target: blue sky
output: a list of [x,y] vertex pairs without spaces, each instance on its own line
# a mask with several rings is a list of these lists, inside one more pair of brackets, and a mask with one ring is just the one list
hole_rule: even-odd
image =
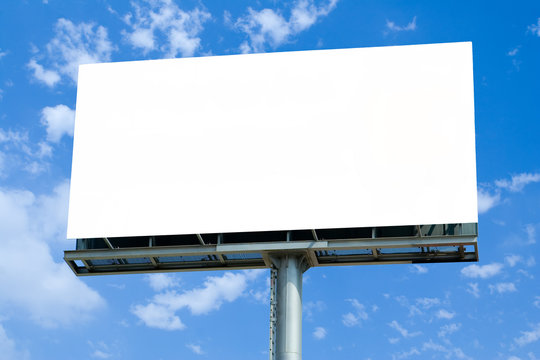
[[74,242],[65,240],[77,67],[81,63],[264,52],[473,41],[479,199],[480,263],[317,268],[305,272],[303,345],[304,359],[340,358],[345,359],[540,359],[540,300],[538,243],[540,228],[540,147],[537,138],[540,133],[540,3],[536,1],[501,2],[485,1],[400,1],[304,0],[288,2],[268,1],[86,1],[3,1],[0,7],[0,255],[0,359],[267,359],[268,342],[268,271],[134,275],[76,278],[62,260],[62,250],[74,248]]

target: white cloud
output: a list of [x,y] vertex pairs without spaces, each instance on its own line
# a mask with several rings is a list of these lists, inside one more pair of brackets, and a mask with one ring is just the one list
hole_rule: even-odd
[[180,330],[185,328],[185,326],[172,308],[163,305],[152,303],[145,305],[136,305],[131,310],[146,326],[166,330]]
[[178,281],[173,275],[169,274],[161,273],[156,274],[149,274],[144,277],[145,281],[147,281],[152,289],[155,291],[161,291],[168,288],[178,285]]
[[479,298],[480,296],[479,284],[477,283],[468,283],[468,289],[466,289],[466,291],[473,295],[475,298]]
[[535,296],[535,300],[533,301],[533,305],[538,308],[540,309],[540,296]]
[[319,312],[323,311],[326,307],[326,305],[323,301],[317,300],[319,301],[309,301],[304,303],[303,306],[303,312],[307,321],[313,321],[313,316],[315,312]]
[[504,179],[500,179],[495,181],[495,185],[499,187],[507,190],[511,192],[517,192],[522,191],[525,186],[531,183],[540,182],[540,173],[523,173],[516,175],[512,176],[510,180]]
[[392,355],[392,359],[394,360],[398,360],[403,359],[410,357],[414,355],[420,355],[421,353],[414,347],[409,350],[410,351],[405,351],[395,354]]
[[343,315],[342,318],[342,323],[348,327],[352,327],[360,324],[361,320],[368,320],[368,315],[363,304],[359,303],[357,299],[346,299],[346,301],[350,302],[355,309],[355,313],[350,312]]
[[61,80],[61,78],[58,72],[53,70],[45,70],[43,66],[37,63],[35,59],[31,59],[27,65],[33,72],[33,76],[38,80],[50,87],[52,87]]
[[527,244],[531,245],[536,243],[536,230],[535,226],[531,224],[527,224],[525,228],[525,232],[527,233]]
[[450,312],[444,309],[440,309],[436,314],[436,317],[440,319],[449,319],[447,320],[454,318],[455,314],[454,312]]
[[178,310],[186,308],[194,315],[202,315],[219,309],[223,303],[234,301],[244,294],[249,282],[255,280],[265,270],[251,270],[235,273],[227,272],[221,276],[208,276],[205,281],[202,287],[197,288],[179,293],[177,291],[171,290],[157,294],[152,298],[151,302],[146,305],[134,305],[131,310],[146,326],[168,330],[179,330],[184,328],[185,326],[176,314]]
[[490,290],[490,294],[496,292],[500,294],[508,292],[516,292],[517,290],[514,283],[509,282],[506,282],[502,283],[498,283],[494,285],[489,285]]
[[416,264],[414,264],[409,268],[411,272],[418,274],[424,274],[428,273],[428,268],[425,266],[420,265]]
[[534,34],[540,37],[540,18],[538,18],[538,20],[537,24],[533,24],[528,26],[528,30]]
[[390,327],[398,331],[404,338],[408,338],[417,336],[421,334],[421,332],[420,331],[414,332],[410,332],[406,329],[401,326],[396,320],[393,320],[392,322],[388,324]]
[[519,48],[515,48],[513,49],[508,52],[507,51],[507,55],[512,57],[516,55],[519,51]]
[[253,10],[250,6],[246,15],[236,20],[234,27],[243,32],[248,36],[248,40],[244,42],[240,45],[240,49],[243,53],[254,52],[264,52],[267,42],[273,49],[285,43],[289,42],[291,38],[299,33],[308,29],[312,26],[321,18],[328,15],[336,6],[338,0],[330,0],[323,5],[317,6],[313,0],[299,0],[295,1],[288,20],[283,16],[280,11],[266,8],[259,11]]
[[505,262],[511,267],[513,267],[523,260],[521,256],[519,255],[512,254],[512,255],[505,256]]
[[107,359],[111,357],[112,355],[108,353],[98,349],[96,349],[91,355],[92,357],[102,359]]
[[23,360],[31,358],[28,351],[21,351],[17,349],[15,341],[13,339],[9,338],[2,324],[0,322],[0,353],[3,360]]
[[75,111],[65,105],[61,104],[54,107],[46,107],[41,110],[41,123],[46,126],[47,136],[47,140],[53,142],[58,143],[61,139],[63,135],[73,136],[75,116]]
[[520,346],[528,345],[529,344],[538,341],[540,338],[540,323],[536,323],[538,324],[534,325],[532,330],[530,331],[521,331],[521,336],[517,338],[514,338],[515,343]]
[[77,83],[78,65],[83,64],[96,63],[110,61],[111,55],[115,48],[108,38],[107,29],[102,26],[97,26],[92,23],[83,23],[75,24],[69,20],[60,17],[55,25],[55,36],[46,46],[47,51],[45,59],[50,65],[51,69],[46,69],[34,59],[30,60],[28,65],[34,72],[36,79],[41,81],[50,86],[54,86],[59,80],[59,75],[68,76],[73,82]]
[[416,299],[416,303],[424,308],[424,309],[428,309],[432,307],[440,304],[440,299],[436,298],[431,298],[426,297],[422,298],[418,298]]
[[441,327],[438,333],[438,336],[444,338],[448,335],[449,335],[459,330],[461,326],[461,324],[451,323],[452,324],[447,324]]
[[321,327],[316,327],[314,331],[313,332],[313,337],[318,340],[321,340],[325,338],[327,334],[327,330],[325,328]]
[[1,59],[5,56],[7,55],[7,51],[2,51],[1,47],[0,49],[0,59]]
[[410,22],[405,26],[399,26],[395,24],[395,22],[388,20],[386,22],[386,28],[390,31],[395,32],[408,31],[412,31],[416,30],[416,17],[417,16],[413,17],[412,21]]
[[[164,53],[168,57],[176,57],[179,53],[184,57],[193,56],[200,47],[201,40],[199,36],[203,29],[203,24],[211,18],[211,14],[206,11],[202,8],[196,8],[187,12],[181,9],[172,0],[147,0],[142,3],[132,2],[134,10],[134,14],[129,13],[124,17],[124,21],[131,27],[131,31],[122,31],[124,39],[135,48],[142,50],[144,54],[157,49]],[[159,47],[157,39],[161,35],[167,38],[163,46]]]
[[499,263],[491,263],[493,264],[482,265],[480,266],[475,264],[467,266],[461,270],[461,274],[467,277],[474,278],[480,278],[484,279],[492,277],[500,273],[503,267],[503,265]]
[[349,313],[344,314],[342,317],[342,322],[345,326],[350,327],[351,327],[355,326],[359,324],[359,320],[355,314],[349,312]]
[[481,214],[486,212],[500,203],[500,193],[498,192],[494,193],[496,194],[491,194],[486,190],[482,189],[478,189],[477,199],[478,207],[478,212]]
[[186,344],[186,348],[187,347],[194,353],[198,355],[203,355],[204,353],[200,345],[190,344]]
[[[0,189],[0,249],[0,253],[10,255],[4,256],[0,266],[0,310],[26,314],[34,321],[43,327],[53,327],[84,321],[106,304],[101,296],[76,277],[61,259],[57,262],[51,254],[51,247],[55,247],[55,253],[60,253],[60,249],[65,247],[65,239],[69,186],[68,182],[63,182],[55,188],[52,194],[37,196],[28,191]],[[36,271],[28,271],[29,265]]]

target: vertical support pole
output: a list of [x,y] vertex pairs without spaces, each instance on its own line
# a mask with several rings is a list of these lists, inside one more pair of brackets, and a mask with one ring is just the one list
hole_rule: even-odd
[[277,271],[276,292],[276,314],[277,312],[275,339],[275,360],[301,360],[302,356],[302,275],[308,267],[307,262],[304,255],[282,255],[272,258]]
[[277,309],[276,295],[277,279],[277,269],[273,264],[270,270],[270,326],[269,356],[269,360],[275,360],[276,338]]

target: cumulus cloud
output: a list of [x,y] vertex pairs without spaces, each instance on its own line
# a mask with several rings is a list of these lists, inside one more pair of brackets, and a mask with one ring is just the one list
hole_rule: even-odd
[[[0,310],[20,313],[27,315],[35,322],[44,327],[54,327],[83,321],[90,318],[92,313],[104,306],[105,302],[99,294],[77,278],[61,259],[55,260],[51,252],[51,248],[60,253],[59,244],[65,240],[69,185],[68,182],[63,182],[55,188],[52,194],[35,196],[31,191],[0,189],[0,249],[0,253],[11,255],[3,257],[0,267]],[[35,271],[27,271],[30,264]]]
[[321,340],[325,338],[327,334],[327,330],[325,328],[321,327],[316,327],[313,332],[313,337],[318,340]]
[[500,188],[505,189],[511,192],[517,192],[522,191],[525,186],[531,183],[540,182],[540,173],[523,173],[512,176],[510,180],[506,179],[500,179],[495,181],[495,185]]
[[211,276],[207,277],[202,287],[200,287],[179,293],[175,290],[170,290],[156,294],[148,304],[144,305],[139,304],[132,307],[131,311],[135,315],[147,326],[166,330],[179,330],[186,327],[175,313],[181,309],[189,309],[192,315],[201,315],[217,310],[226,302],[233,302],[244,294],[247,288],[248,283],[256,279],[265,270],[250,270],[236,273],[227,272],[222,276]]
[[[154,50],[159,50],[167,57],[173,58],[180,54],[184,57],[193,56],[200,47],[201,40],[199,36],[203,29],[203,24],[211,18],[211,14],[202,8],[198,7],[190,11],[185,11],[181,9],[171,0],[147,0],[140,2],[132,2],[134,11],[124,16],[124,21],[132,30],[122,32],[125,40],[134,48],[142,50],[143,54],[147,53]],[[164,37],[165,41],[162,46],[158,46],[157,38]]]
[[[243,53],[256,52],[264,52],[267,43],[273,48],[275,48],[290,41],[293,36],[308,29],[312,26],[321,18],[328,15],[336,6],[338,0],[330,0],[321,5],[317,6],[313,0],[296,0],[292,8],[288,20],[283,16],[280,11],[266,8],[259,11],[253,10],[250,6],[247,11],[247,14],[237,19],[233,26],[247,35],[248,39],[240,45],[240,49]],[[230,20],[230,15],[225,14],[225,18]]]
[[540,37],[540,18],[538,18],[537,24],[532,24],[528,26],[528,30],[535,35]]
[[65,105],[61,104],[54,107],[46,107],[41,110],[41,121],[42,125],[46,126],[47,136],[47,140],[56,143],[60,141],[63,135],[73,136],[74,131],[75,111]]
[[421,332],[420,331],[414,332],[410,332],[406,329],[401,326],[396,320],[393,320],[392,322],[388,324],[389,326],[397,331],[405,338],[409,338],[417,336],[421,334]]
[[531,331],[521,331],[521,336],[514,339],[515,343],[520,346],[528,345],[529,344],[538,341],[540,338],[540,323],[537,323],[537,324],[533,326]]
[[412,31],[416,30],[416,17],[417,16],[413,17],[412,21],[407,24],[408,25],[402,26],[396,25],[396,23],[392,21],[388,20],[386,22],[386,28],[388,31],[395,32],[408,31]]
[[352,312],[347,313],[342,316],[342,323],[349,328],[360,324],[363,319],[364,321],[368,319],[368,314],[365,309],[364,305],[360,303],[355,299],[347,299],[346,301],[350,302],[354,309],[355,309],[354,313]]
[[75,24],[68,19],[60,18],[55,25],[55,36],[46,46],[46,54],[41,57],[49,64],[49,69],[45,69],[42,65],[37,62],[37,58],[31,59],[27,66],[33,71],[34,78],[52,87],[60,81],[62,76],[67,76],[75,83],[77,82],[78,68],[80,64],[96,63],[110,61],[111,55],[115,48],[108,38],[107,28],[91,23],[83,23]]
[[31,59],[27,65],[29,69],[33,71],[34,78],[50,87],[54,87],[61,79],[61,78],[58,72],[53,70],[47,70],[41,65],[37,63],[35,59]]
[[480,278],[484,279],[492,277],[500,273],[503,267],[503,265],[499,263],[491,263],[493,264],[481,265],[477,265],[475,264],[467,266],[461,270],[461,274],[467,277],[472,278]]
[[481,214],[486,212],[500,203],[501,196],[499,192],[491,193],[484,189],[478,189],[477,199],[478,207],[478,212]]
[[508,282],[504,282],[502,283],[498,283],[494,285],[489,285],[490,293],[492,293],[496,292],[500,294],[506,293],[509,292],[516,292],[517,290],[514,283]]
[[185,328],[185,326],[182,322],[179,317],[175,315],[175,311],[173,308],[160,304],[150,303],[146,305],[136,305],[131,310],[146,326],[166,330],[180,330]]
[[173,287],[178,285],[178,281],[173,275],[169,274],[161,273],[156,274],[150,274],[146,275],[144,279],[148,282],[151,288],[155,291],[161,291],[165,289]]

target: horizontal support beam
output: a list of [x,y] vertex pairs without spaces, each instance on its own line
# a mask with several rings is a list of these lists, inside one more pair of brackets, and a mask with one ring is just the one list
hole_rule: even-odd
[[63,252],[65,261],[85,259],[89,260],[95,260],[117,258],[166,257],[206,255],[221,255],[243,253],[278,252],[303,251],[319,251],[365,249],[376,248],[382,249],[387,248],[405,248],[451,246],[468,245],[477,245],[476,237],[452,237],[437,237],[377,239],[334,240],[322,241],[267,242],[253,243],[208,245],[204,246],[198,245],[163,247],[124,248],[108,249],[76,250]]

